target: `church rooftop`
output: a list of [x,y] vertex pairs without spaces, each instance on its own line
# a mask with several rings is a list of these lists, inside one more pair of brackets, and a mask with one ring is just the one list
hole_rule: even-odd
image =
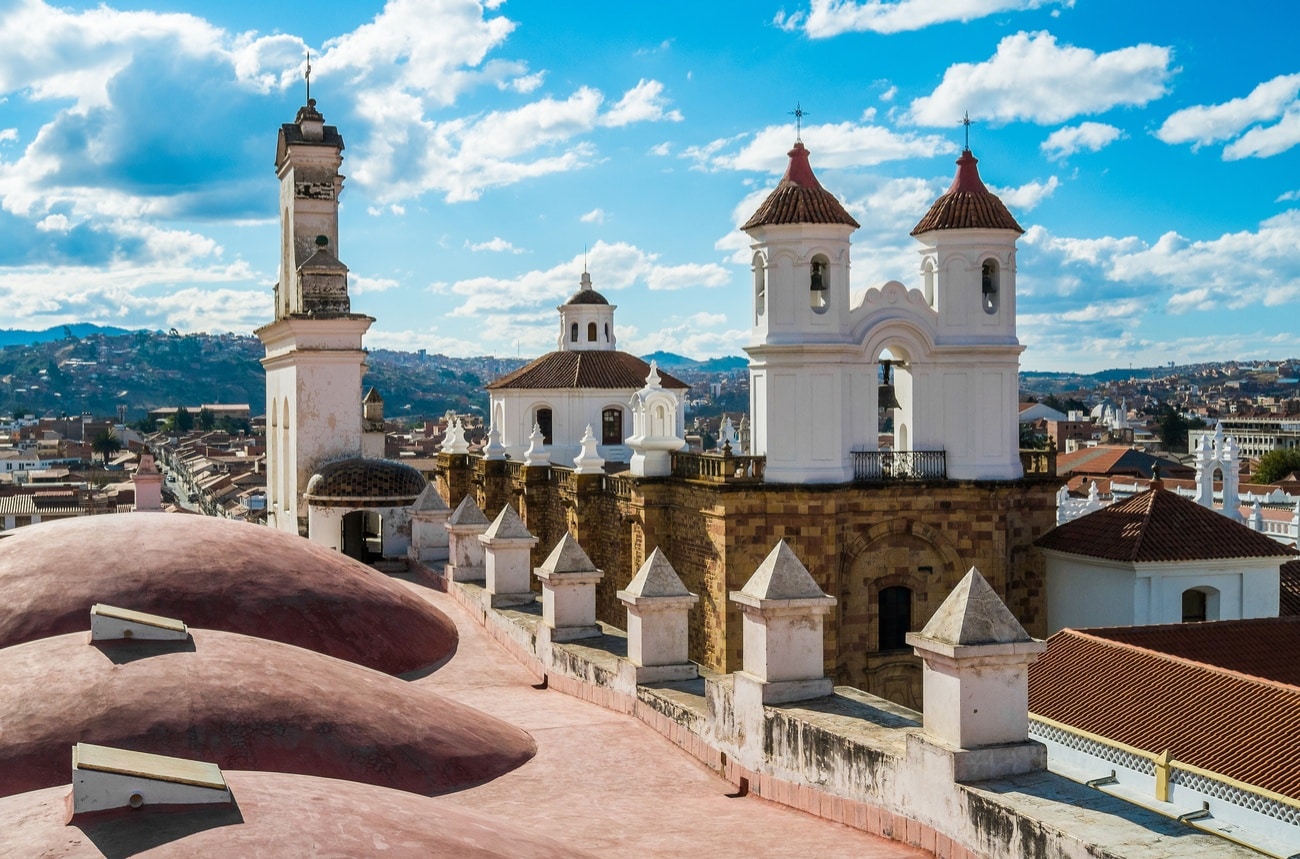
[[936,230],[959,229],[994,229],[1013,230],[1018,233],[1025,232],[1000,199],[985,186],[980,177],[976,166],[978,161],[969,149],[965,149],[957,162],[957,172],[949,189],[932,204],[931,208],[911,232],[913,236]]
[[[558,351],[549,353],[488,385],[487,390],[520,389],[561,389],[582,388],[605,389],[639,389],[643,387],[651,366],[638,357],[622,352],[610,350],[592,350],[588,351]],[[661,373],[661,385],[666,388],[687,389],[689,385],[665,373]]]
[[808,159],[809,152],[800,140],[788,153],[790,159],[787,169],[780,182],[741,229],[750,230],[761,226],[796,224],[842,224],[856,228],[860,226],[832,193],[824,189],[815,177]]

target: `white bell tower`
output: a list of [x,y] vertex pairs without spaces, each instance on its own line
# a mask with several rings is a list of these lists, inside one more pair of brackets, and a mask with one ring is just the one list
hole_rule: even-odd
[[809,152],[799,140],[789,152],[789,165],[779,184],[742,228],[751,237],[754,280],[752,332],[749,346],[751,387],[752,453],[767,456],[765,480],[776,483],[846,482],[853,476],[844,416],[849,392],[853,348],[849,305],[850,235],[859,225],[832,194],[821,186],[810,167]]
[[322,461],[362,454],[362,416],[361,383],[365,368],[362,337],[375,319],[351,312],[346,267],[338,258],[338,197],[345,179],[339,172],[344,144],[336,126],[327,126],[310,97],[292,122],[280,126],[275,166],[280,179],[281,251],[280,279],[275,288],[275,320],[255,332],[265,345],[267,408],[267,482],[268,524],[282,530],[306,534],[307,509],[301,498],[308,480]]

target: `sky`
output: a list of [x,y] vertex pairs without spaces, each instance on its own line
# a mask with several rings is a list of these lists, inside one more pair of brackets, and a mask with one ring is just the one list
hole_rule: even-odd
[[305,53],[312,52],[312,97],[346,141],[338,255],[349,267],[353,310],[377,317],[366,345],[453,355],[535,356],[556,347],[559,304],[576,289],[585,262],[595,286],[615,305],[619,348],[639,354],[664,349],[697,358],[744,354],[750,315],[748,238],[737,229],[781,177],[802,108],[802,137],[817,175],[863,226],[853,236],[851,287],[858,292],[892,279],[919,287],[919,245],[907,234],[951,181],[970,114],[970,142],[984,178],[1026,229],[1018,251],[1018,326],[1024,370],[1080,370],[1238,359],[1274,360],[1300,356],[1300,4],[1245,0],[1231,4],[1072,0],[658,0],[640,3],[533,0],[337,0],[196,4],[159,0],[97,3],[0,0],[0,297],[10,328],[43,328],[82,321],[133,328],[249,333],[271,319],[279,246],[273,161],[278,128],[303,105]]

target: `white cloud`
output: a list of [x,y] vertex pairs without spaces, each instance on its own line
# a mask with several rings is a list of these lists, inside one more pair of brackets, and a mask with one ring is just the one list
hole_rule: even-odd
[[1288,150],[1300,143],[1300,103],[1296,103],[1289,107],[1279,122],[1271,126],[1252,128],[1224,148],[1223,159],[1229,161],[1252,157],[1266,158]]
[[[918,30],[936,24],[957,21],[965,22],[1001,12],[1027,10],[1053,4],[1051,0],[858,0],[812,0],[808,12],[801,11],[788,15],[779,12],[774,23],[786,30],[802,29],[810,38],[827,38],[850,32],[893,33]],[[1072,6],[1074,0],[1061,0],[1061,5]]]
[[996,188],[992,189],[1009,208],[1014,211],[1029,211],[1036,207],[1043,200],[1052,195],[1059,185],[1059,179],[1053,175],[1045,182],[1040,182],[1036,180],[1014,188]]
[[1158,139],[1170,144],[1191,143],[1193,148],[1237,137],[1244,130],[1253,125],[1278,119],[1297,109],[1297,97],[1300,93],[1300,73],[1279,76],[1256,86],[1249,95],[1216,105],[1198,105],[1180,110],[1170,115],[1156,132]]
[[40,231],[45,232],[67,232],[71,225],[69,220],[66,215],[59,213],[55,213],[47,216],[36,224],[36,228]]
[[7,128],[3,129],[0,129],[0,143],[7,142],[13,142],[18,140],[18,132],[16,128]]
[[672,144],[669,142],[665,141],[650,148],[649,154],[660,157],[665,157],[671,154]]
[[604,224],[606,217],[606,212],[601,208],[596,208],[580,216],[579,220],[584,223],[589,223]]
[[738,355],[749,340],[749,330],[725,328],[726,315],[702,312],[674,320],[671,324],[654,331],[644,332],[621,333],[619,346],[635,354],[647,354],[661,350],[683,355],[695,359],[705,359],[715,357]]
[[[554,324],[553,306],[576,291],[584,263],[583,255],[579,255],[547,269],[529,271],[516,277],[506,278],[483,276],[438,286],[442,294],[464,298],[462,303],[449,311],[448,316],[478,317],[533,311],[539,313],[538,322],[549,327]],[[675,289],[690,286],[720,286],[730,282],[731,273],[715,263],[689,264],[666,266],[658,262],[658,255],[625,243],[596,242],[586,254],[585,265],[592,274],[595,288],[604,293],[622,290],[638,285],[651,289]]]
[[1275,202],[1283,202],[1300,200],[1300,189],[1298,189],[1283,193],[1276,198]]
[[601,121],[602,125],[613,127],[625,126],[634,122],[667,120],[677,122],[683,118],[678,110],[665,110],[668,103],[663,96],[664,86],[660,81],[643,79],[632,89],[627,91],[617,103],[605,113]]
[[[941,135],[919,135],[911,132],[897,133],[881,126],[844,123],[803,126],[802,137],[810,152],[813,169],[873,166],[890,161],[929,157],[937,154],[956,151],[956,146]],[[768,126],[754,134],[716,140],[704,145],[685,149],[680,156],[695,161],[694,168],[708,170],[736,170],[781,173],[788,164],[788,152],[795,138],[795,125]],[[732,145],[747,138],[747,142],[737,150]]]
[[399,282],[395,279],[360,276],[353,274],[349,277],[349,294],[354,295],[370,294],[388,291],[399,286]]
[[993,57],[984,63],[959,63],[948,68],[941,83],[931,94],[912,101],[906,117],[917,125],[951,126],[969,107],[977,120],[1004,122],[1023,120],[1043,124],[1063,122],[1081,114],[1101,113],[1117,106],[1142,106],[1167,93],[1172,49],[1145,43],[1100,54],[1085,48],[1058,44],[1052,33],[1019,33],[1002,38]]
[[1096,152],[1124,136],[1120,128],[1108,124],[1088,121],[1075,126],[1067,126],[1052,132],[1040,146],[1041,150],[1049,159],[1059,161],[1081,151]]
[[493,238],[487,241],[478,243],[465,242],[465,247],[474,252],[492,252],[497,253],[508,252],[512,254],[516,254],[525,253],[524,249],[515,247],[512,243],[498,236],[494,236]]

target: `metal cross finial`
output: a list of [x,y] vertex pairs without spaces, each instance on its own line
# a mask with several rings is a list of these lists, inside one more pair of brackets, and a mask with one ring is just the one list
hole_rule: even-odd
[[961,123],[964,127],[965,135],[965,144],[964,149],[969,150],[970,149],[969,142],[969,131],[972,121],[969,116],[968,111],[965,111]]
[[307,50],[306,55],[306,67],[305,71],[306,89],[306,94],[307,102],[310,103],[310,77],[311,73],[310,50]]
[[796,136],[796,140],[801,142],[801,121],[804,116],[809,115],[808,112],[802,110],[801,104],[797,102],[795,110],[788,112],[790,115],[794,115],[796,118],[796,125],[797,131]]

